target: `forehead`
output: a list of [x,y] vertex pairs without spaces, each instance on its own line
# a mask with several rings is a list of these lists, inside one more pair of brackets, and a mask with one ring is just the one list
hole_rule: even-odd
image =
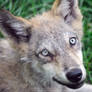
[[55,48],[55,49],[57,48],[58,49],[62,47],[62,45],[65,49],[66,45],[68,45],[69,41],[69,38],[72,37],[77,37],[79,36],[75,30],[67,24],[66,24],[62,18],[60,17],[54,16],[50,16],[46,15],[48,16],[37,16],[34,18],[33,18],[30,20],[32,24],[32,29],[34,33],[33,36],[34,39],[36,44],[37,44],[38,48],[40,46],[41,49],[45,48],[44,47],[49,49],[50,50],[54,51],[51,49]]
[[46,37],[49,38],[50,37],[51,38],[55,37],[53,38],[59,38],[60,36],[60,40],[63,36],[64,35],[71,35],[69,36],[74,35],[76,34],[72,27],[71,28],[68,24],[67,25],[61,17],[53,16],[48,16],[50,15],[46,16],[47,15],[43,16],[38,16],[32,19],[31,20],[32,25],[33,29],[34,30],[38,33],[39,33],[41,37],[42,35],[45,39]]

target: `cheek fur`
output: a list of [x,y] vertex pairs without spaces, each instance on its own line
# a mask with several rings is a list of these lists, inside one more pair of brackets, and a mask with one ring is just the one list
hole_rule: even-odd
[[53,77],[56,73],[55,74],[55,70],[54,65],[53,65],[49,63],[50,64],[47,64],[43,65],[43,68],[45,72],[47,72],[48,75]]

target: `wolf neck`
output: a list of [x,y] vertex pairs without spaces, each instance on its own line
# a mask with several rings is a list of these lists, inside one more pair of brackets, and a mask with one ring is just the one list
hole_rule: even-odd
[[34,72],[35,71],[30,68],[30,75],[29,72],[29,65],[25,65],[24,63],[23,69],[22,73],[23,71],[22,75],[24,80],[26,84],[30,85],[31,90],[33,90],[33,92],[62,92],[61,89],[62,89],[62,85],[60,85],[57,83],[53,81],[47,80],[46,78],[41,75],[37,73],[37,74]]
[[57,84],[57,83],[52,82],[50,85],[50,87],[49,87],[44,84],[42,84],[38,81],[40,80],[36,80],[30,79],[30,80],[29,84],[32,91],[35,92],[62,92],[62,86]]

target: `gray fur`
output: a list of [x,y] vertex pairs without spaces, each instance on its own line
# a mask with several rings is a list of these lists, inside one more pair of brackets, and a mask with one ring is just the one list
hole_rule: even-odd
[[[0,90],[6,90],[3,92],[85,92],[89,91],[90,92],[92,91],[92,86],[87,84],[84,85],[84,86],[79,89],[74,89],[74,90],[67,87],[66,85],[75,85],[66,78],[65,74],[70,70],[74,68],[78,68],[82,70],[82,74],[83,74],[81,81],[85,81],[86,75],[85,69],[83,64],[82,53],[81,49],[82,45],[81,40],[83,32],[82,31],[82,16],[80,12],[76,2],[69,8],[68,12],[73,11],[70,9],[74,9],[77,17],[73,17],[71,20],[71,16],[74,16],[69,14],[67,18],[68,19],[69,17],[69,21],[67,23],[63,15],[64,13],[61,8],[65,9],[63,5],[64,2],[67,6],[67,8],[69,7],[70,3],[74,3],[69,0],[62,0],[60,3],[60,0],[56,0],[56,1],[53,6],[52,10],[37,16],[29,20],[13,16],[9,13],[5,11],[0,11],[0,26],[2,30],[1,30],[5,35],[7,38],[7,40],[1,40],[0,43]],[[76,45],[72,46],[70,45],[69,40],[69,39],[73,37],[74,37],[78,40],[76,40]],[[49,56],[44,57],[41,53],[44,49],[46,49],[50,52]],[[53,77],[60,81],[63,84],[60,84],[57,82],[53,80]],[[29,37],[30,38],[26,39],[28,41],[25,41],[25,37]],[[11,34],[12,30],[15,33]],[[4,24],[7,24],[7,29],[6,27]],[[13,39],[17,37],[18,41],[15,39]],[[76,5],[76,8],[74,8],[74,5]],[[13,22],[12,20],[14,20],[14,24]],[[73,14],[75,13],[70,13]],[[4,18],[3,16],[4,13]]]

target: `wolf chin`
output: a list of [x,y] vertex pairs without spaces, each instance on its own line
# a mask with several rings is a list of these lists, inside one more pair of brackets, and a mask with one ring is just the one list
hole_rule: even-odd
[[0,10],[0,24],[1,32],[4,34],[5,38],[0,40],[0,92],[89,92],[87,91],[92,92],[92,86],[84,83],[86,76],[86,72],[83,63],[82,51],[81,49],[82,45],[81,41],[83,33],[82,24],[82,16],[78,7],[78,1],[76,0],[55,0],[51,10],[40,15],[38,15],[28,20],[20,17],[17,17],[5,10]]

